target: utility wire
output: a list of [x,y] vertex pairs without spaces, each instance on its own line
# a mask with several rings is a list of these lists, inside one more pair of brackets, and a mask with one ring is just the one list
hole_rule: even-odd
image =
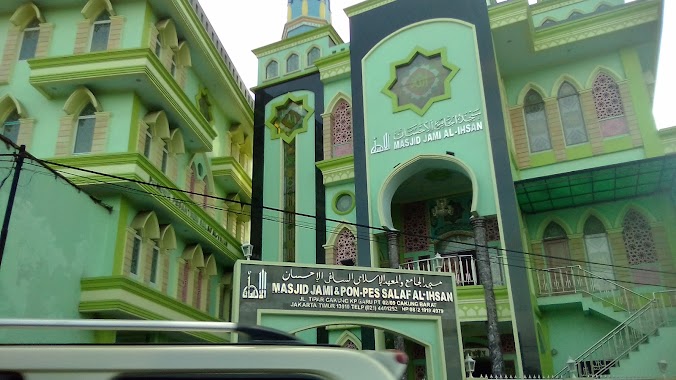
[[[102,180],[76,174],[70,173],[74,176],[85,179],[93,180],[107,186],[111,186],[150,197],[160,197],[174,200],[190,204],[196,204],[193,200],[185,200],[173,198],[160,194],[154,194],[140,189],[136,189],[125,186],[118,183],[107,182]],[[525,266],[507,263],[507,257],[493,256],[489,256],[487,260],[489,264],[496,264],[511,267],[546,273],[550,275],[558,275],[550,269],[543,269],[530,266],[524,261]],[[599,276],[592,276],[581,274],[575,274],[574,277],[589,279],[603,279],[611,282],[637,285],[654,286],[655,284],[615,279],[611,280],[603,278]],[[284,220],[283,218],[263,217],[264,220],[271,221],[288,225],[292,225],[316,231],[316,226],[311,224],[291,223]],[[373,239],[370,237],[356,237],[356,238],[373,242],[378,242],[378,239]],[[224,211],[230,211],[213,205],[204,205],[209,208]],[[498,251],[498,247],[484,246],[488,249],[492,249]],[[327,229],[326,232],[332,234],[338,234],[334,231]],[[474,260],[478,262],[485,259],[475,257]],[[41,167],[43,166],[31,163],[31,165]],[[247,215],[244,211],[237,213]],[[676,289],[676,288],[664,286],[669,289]],[[571,275],[566,273],[562,273],[562,275]],[[195,194],[204,196],[203,194],[195,193]],[[152,185],[150,182],[145,184]],[[617,273],[620,274],[629,274],[627,273]],[[433,260],[433,257],[428,260]]]
[[[179,192],[222,201],[232,203],[236,203],[242,206],[246,206],[255,207],[251,203],[233,200],[213,195],[199,193],[191,191],[149,182],[132,179],[73,166],[31,157],[33,159],[47,165],[57,166],[65,168],[116,179],[127,182],[131,182]],[[498,247],[493,247],[486,245],[480,245],[472,243],[443,239],[445,241],[470,247],[474,247],[479,246],[506,252],[538,257],[545,258],[550,256],[540,254]],[[388,232],[387,229],[330,218],[324,218],[325,221],[354,226],[382,232]],[[633,270],[638,269],[626,266],[576,259],[571,258],[566,261],[588,264]],[[303,213],[285,210],[263,205],[262,209],[281,213],[285,213],[317,220],[318,216]],[[646,272],[658,273],[676,276],[676,273],[652,269],[639,269],[640,270]],[[431,236],[425,236],[403,232],[398,232],[399,235],[427,238],[425,239],[436,240]],[[82,177],[91,180],[94,180],[90,177]],[[108,184],[110,182],[100,181],[99,182]],[[63,170],[55,169],[58,171],[67,172]]]

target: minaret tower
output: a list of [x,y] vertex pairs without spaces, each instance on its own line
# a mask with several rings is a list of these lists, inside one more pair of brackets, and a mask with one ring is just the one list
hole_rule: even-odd
[[322,26],[330,24],[331,20],[330,0],[288,0],[287,13],[287,22],[285,25],[282,39],[295,36]]

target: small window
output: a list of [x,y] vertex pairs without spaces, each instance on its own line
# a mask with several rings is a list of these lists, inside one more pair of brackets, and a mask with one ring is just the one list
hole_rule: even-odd
[[23,36],[19,56],[19,60],[26,60],[35,57],[39,37],[40,29],[40,25],[39,20],[35,19],[23,30]]
[[549,133],[544,101],[539,93],[534,90],[530,90],[525,97],[524,108],[526,126],[530,149],[531,153],[541,152],[542,151],[551,150],[552,147]]
[[213,122],[212,121],[211,110],[211,103],[207,94],[206,91],[202,93],[201,93],[198,101],[198,105],[200,112],[209,123]]
[[349,193],[342,193],[336,197],[335,203],[335,207],[338,212],[342,214],[346,213],[352,210],[354,203],[354,197]]
[[161,168],[162,172],[166,174],[168,165],[168,160],[169,156],[168,147],[166,142],[164,142],[162,150],[162,155]]
[[138,274],[142,239],[136,232],[134,235],[131,256],[130,273],[134,274]]
[[19,133],[20,125],[20,117],[16,111],[13,111],[9,116],[3,123],[3,130],[2,132],[4,136],[12,141],[12,142],[17,143]]
[[287,58],[287,73],[290,72],[296,71],[300,69],[299,57],[297,54],[293,54]]
[[81,113],[78,119],[75,143],[74,149],[74,153],[89,153],[92,149],[96,118],[95,114],[96,110],[90,102]]
[[156,43],[155,48],[155,55],[159,58],[161,58],[162,45],[162,41],[161,34],[158,34]]
[[156,242],[155,242],[153,247],[152,254],[151,268],[150,277],[150,282],[154,284],[158,283],[157,282],[157,278],[159,262],[160,252],[160,248],[158,247]]
[[149,126],[146,130],[145,134],[144,149],[144,156],[150,160],[152,148],[152,142],[153,136]]
[[266,67],[266,79],[269,79],[277,77],[279,75],[278,70],[278,65],[277,61],[271,61]]
[[110,16],[107,11],[103,11],[96,20],[93,25],[93,29],[92,34],[90,51],[94,52],[97,51],[103,51],[107,50],[108,46],[111,24]]
[[321,52],[319,48],[315,47],[313,47],[308,53],[307,58],[307,62],[308,66],[310,66],[314,65],[315,61],[320,58]]
[[174,76],[176,75],[177,67],[177,59],[175,51],[173,54],[172,52],[170,71],[171,75]]

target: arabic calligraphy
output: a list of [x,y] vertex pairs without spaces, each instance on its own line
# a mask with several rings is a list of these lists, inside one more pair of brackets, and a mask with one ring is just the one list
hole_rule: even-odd
[[286,271],[281,277],[284,282],[291,280],[307,279],[314,276],[316,282],[322,282],[325,284],[351,284],[355,286],[362,284],[369,284],[375,282],[380,286],[396,286],[408,288],[415,287],[419,288],[432,289],[443,284],[443,281],[433,282],[425,282],[424,276],[416,276],[412,278],[402,280],[402,275],[397,275],[388,279],[385,274],[375,274],[370,279],[367,273],[363,273],[355,278],[354,273],[348,273],[347,277],[341,278],[331,270],[325,277],[325,271],[315,272],[311,271],[305,275],[295,275],[292,269]]
[[378,137],[374,137],[370,152],[372,154],[376,154],[392,150],[396,150],[443,139],[451,138],[456,136],[483,130],[482,111],[478,108],[467,112],[434,120],[427,121],[394,131],[392,135],[388,132],[383,135],[381,144]]

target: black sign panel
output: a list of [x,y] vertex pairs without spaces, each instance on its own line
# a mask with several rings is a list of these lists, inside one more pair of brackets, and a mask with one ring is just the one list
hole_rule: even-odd
[[[234,290],[235,309],[238,313],[237,321],[256,323],[259,309],[295,311],[331,312],[334,316],[336,312],[371,314],[386,319],[396,313],[398,319],[403,315],[409,315],[412,322],[423,316],[438,316],[441,322],[442,339],[447,373],[460,373],[460,358],[454,287],[454,277],[448,273],[414,271],[319,265],[302,266],[288,263],[266,263],[258,261],[239,261],[234,270],[239,281]],[[415,324],[411,323],[410,336],[415,339]]]

